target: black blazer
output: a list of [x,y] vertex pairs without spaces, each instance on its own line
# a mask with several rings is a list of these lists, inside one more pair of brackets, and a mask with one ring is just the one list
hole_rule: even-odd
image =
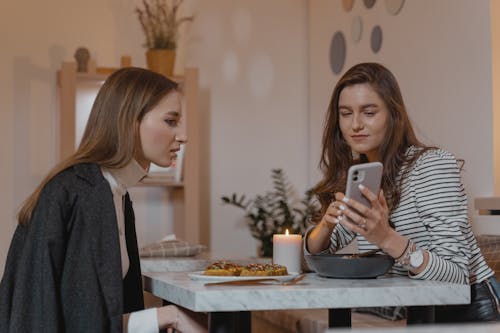
[[[4,273],[0,286],[0,332],[122,332],[123,290],[120,249],[116,217],[112,194],[109,184],[103,177],[98,165],[94,164],[79,164],[64,171],[52,179],[44,188],[29,224],[25,226],[18,225],[12,240],[7,259]],[[135,278],[140,280],[140,270]]]

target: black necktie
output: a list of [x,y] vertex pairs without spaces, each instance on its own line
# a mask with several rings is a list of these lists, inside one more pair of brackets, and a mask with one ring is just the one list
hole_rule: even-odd
[[130,264],[129,269],[123,281],[123,287],[124,313],[128,313],[144,309],[144,304],[142,282],[140,264],[135,227],[135,218],[131,200],[127,191],[125,197],[124,214],[125,234],[127,250]]

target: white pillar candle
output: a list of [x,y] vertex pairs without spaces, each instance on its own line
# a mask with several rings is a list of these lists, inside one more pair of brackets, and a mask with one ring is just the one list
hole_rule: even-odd
[[289,234],[287,229],[285,234],[273,234],[273,263],[281,265],[286,266],[289,273],[297,273],[301,271],[301,263],[302,241],[302,236],[297,234]]

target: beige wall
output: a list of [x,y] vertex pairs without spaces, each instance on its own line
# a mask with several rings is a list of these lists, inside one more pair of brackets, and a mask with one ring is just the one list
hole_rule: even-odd
[[494,127],[493,136],[494,137],[493,144],[494,168],[495,182],[494,193],[496,196],[500,196],[500,20],[498,19],[500,16],[500,1],[495,0],[491,0],[491,13],[490,13],[492,32],[491,30],[492,53],[492,89],[491,87],[493,106],[493,120],[492,122]]
[[[407,0],[401,14],[395,17],[387,15],[380,0],[370,12],[362,8],[362,1],[357,1],[351,15],[342,12],[341,1],[308,0],[191,0],[186,5],[196,16],[196,21],[188,30],[188,37],[181,46],[182,57],[177,69],[184,64],[200,67],[201,81],[201,115],[203,194],[203,220],[215,254],[227,256],[254,255],[257,244],[250,236],[241,211],[220,205],[220,196],[234,192],[252,195],[263,192],[271,186],[270,168],[283,168],[300,193],[318,179],[317,166],[323,117],[332,87],[338,78],[329,72],[327,50],[332,33],[342,28],[349,39],[352,13],[365,19],[364,42],[372,25],[379,21],[383,29],[384,39],[381,52],[373,56],[365,43],[348,49],[347,66],[366,60],[383,62],[393,70],[399,79],[412,117],[426,142],[442,145],[467,161],[465,179],[470,195],[490,195],[493,191],[491,72],[491,46],[489,1],[449,0]],[[100,65],[117,66],[120,55],[131,54],[134,64],[144,66],[142,35],[133,12],[134,0],[107,0],[30,2],[29,7],[26,2],[0,1],[0,78],[0,99],[2,103],[0,115],[0,156],[2,193],[0,197],[0,274],[15,224],[15,213],[19,205],[55,162],[54,139],[55,73],[61,61],[70,60],[77,46],[87,46]],[[168,231],[168,207],[164,207],[165,192],[152,190],[146,193],[133,193],[138,218],[144,220],[141,243]]]
[[257,245],[244,222],[242,211],[232,207],[221,205],[221,196],[235,192],[247,194],[248,198],[271,189],[270,169],[283,168],[299,192],[304,191],[307,184],[307,39],[306,31],[307,0],[242,1],[218,0],[215,1],[198,1],[198,17],[191,29],[186,62],[200,67],[202,104],[202,173],[204,193],[202,222],[211,222],[210,234],[212,250],[215,255],[232,256],[242,256],[255,255]]
[[[338,77],[328,70],[328,51],[330,39],[335,31],[340,30],[345,33],[347,42],[347,59],[344,70],[358,62],[367,61],[381,62],[390,68],[398,78],[404,98],[415,127],[422,140],[428,144],[439,145],[453,152],[457,157],[465,160],[464,179],[469,197],[493,195],[492,124],[491,47],[489,0],[474,1],[464,0],[407,0],[399,15],[393,17],[386,12],[385,1],[378,1],[371,10],[365,8],[362,1],[356,1],[351,12],[347,13],[343,10],[340,1],[316,0],[310,2],[310,125],[311,140],[309,149],[312,153],[311,166],[313,180],[318,175],[313,168],[316,164],[324,114],[334,85]],[[375,55],[369,46],[371,28],[379,24],[383,32],[382,49]],[[359,45],[351,41],[351,22],[356,15],[363,19],[363,35]]]
[[[185,10],[195,13],[196,21],[188,30],[189,39],[181,41],[181,57],[176,67],[178,73],[185,64],[200,67],[202,102],[201,110],[203,189],[203,208],[206,233],[211,234],[214,252],[223,255],[255,255],[256,244],[241,221],[242,213],[220,205],[220,196],[236,190],[250,194],[263,191],[270,186],[270,168],[282,166],[288,173],[293,183],[302,190],[306,185],[307,118],[306,51],[306,0],[253,1],[209,0],[186,1]],[[2,192],[0,200],[0,274],[3,270],[5,257],[15,225],[15,214],[20,204],[55,162],[55,74],[62,60],[72,60],[76,47],[87,46],[100,66],[118,66],[120,55],[130,54],[134,65],[144,66],[143,37],[133,10],[135,0],[100,0],[78,1],[54,0],[47,2],[18,2],[9,0],[0,2],[0,40],[2,44],[0,55],[0,98],[2,102],[0,124],[0,154]],[[157,188],[147,190],[137,189],[131,190],[138,221],[139,244],[154,241],[172,230],[169,222],[168,193]]]

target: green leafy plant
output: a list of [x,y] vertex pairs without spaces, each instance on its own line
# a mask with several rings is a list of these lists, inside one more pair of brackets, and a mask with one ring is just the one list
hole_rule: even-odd
[[319,214],[319,209],[313,200],[313,195],[311,191],[307,191],[304,198],[300,200],[293,200],[294,189],[289,183],[284,173],[281,169],[274,169],[270,171],[273,184],[273,190],[264,194],[257,195],[252,199],[247,200],[245,195],[239,195],[234,193],[230,196],[223,196],[221,199],[224,204],[232,205],[245,211],[245,216],[252,236],[261,241],[260,256],[272,256],[272,238],[273,234],[282,234],[288,229],[289,233],[296,234],[302,234],[305,232],[308,222],[312,218],[316,218]]
[[195,20],[193,16],[187,16],[178,18],[178,12],[183,0],[142,0],[143,8],[136,7],[135,11],[137,15],[144,33],[146,37],[146,41],[144,46],[150,49],[163,49],[174,50],[176,49],[180,25],[186,22]]

